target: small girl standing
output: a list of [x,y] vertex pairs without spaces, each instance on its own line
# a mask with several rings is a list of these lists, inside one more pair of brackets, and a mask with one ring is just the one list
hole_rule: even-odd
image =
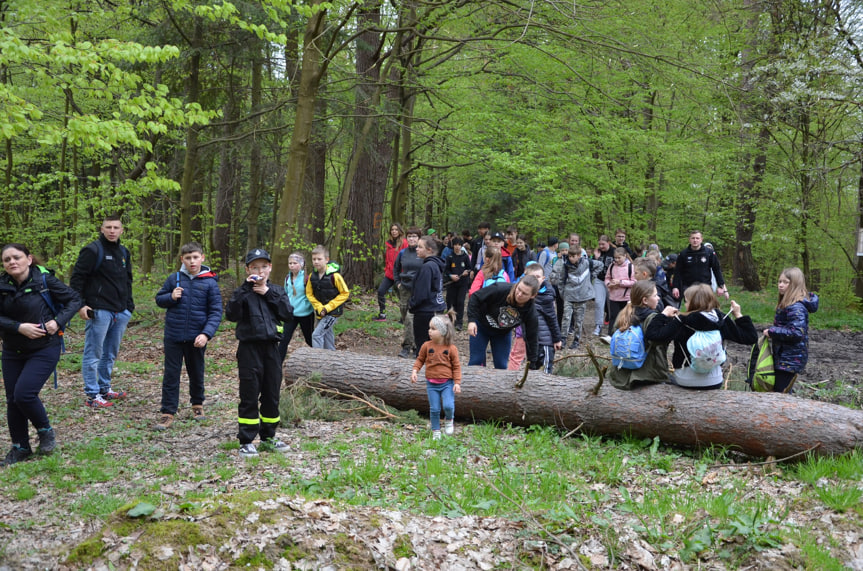
[[288,347],[296,329],[299,325],[306,344],[312,347],[312,334],[314,327],[314,310],[306,295],[306,275],[304,271],[305,257],[301,252],[296,251],[289,255],[289,272],[284,279],[284,287],[293,308],[293,317],[284,323],[284,328],[282,339],[279,344],[279,352],[282,362],[285,359]]
[[441,439],[440,416],[442,408],[445,416],[444,431],[448,436],[454,433],[454,394],[461,394],[460,386],[462,378],[458,350],[453,343],[454,333],[453,325],[448,317],[438,315],[431,319],[428,332],[430,340],[421,346],[411,374],[411,382],[416,384],[419,371],[425,364],[426,384],[430,408],[430,417],[434,440]]
[[808,326],[809,314],[817,311],[819,303],[818,295],[807,291],[803,273],[798,267],[783,269],[778,280],[778,288],[779,296],[773,326],[763,331],[764,335],[771,339],[774,362],[775,380],[773,391],[783,393],[789,390],[797,374],[803,370],[808,360]]

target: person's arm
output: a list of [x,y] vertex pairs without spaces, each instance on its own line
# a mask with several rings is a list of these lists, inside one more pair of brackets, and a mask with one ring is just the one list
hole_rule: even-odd
[[459,388],[462,381],[462,372],[458,348],[454,344],[451,345],[449,354],[452,372],[452,377],[456,388]]
[[800,304],[792,304],[787,310],[788,323],[782,326],[776,325],[770,327],[765,331],[770,338],[783,342],[794,342],[802,340],[804,336],[804,332],[808,319],[807,310]]
[[[717,283],[717,292],[721,295],[726,292],[724,279],[718,257],[715,251],[712,251],[710,258],[710,266]],[[724,291],[719,292],[720,289]]]
[[345,303],[349,298],[350,294],[350,290],[346,284],[341,273],[333,273],[333,278],[334,284],[340,293],[332,300],[325,305],[324,309],[329,313]]
[[324,307],[317,299],[314,295],[312,284],[312,280],[309,279],[306,284],[306,296],[309,301],[313,307],[314,311],[316,315],[320,315],[320,314]]
[[251,293],[251,287],[246,281],[234,291],[225,308],[225,316],[229,321],[236,322],[240,321],[244,313],[244,309],[245,297]]
[[165,308],[176,306],[180,301],[173,298],[173,293],[177,285],[176,273],[172,273],[165,281],[155,296],[155,301],[158,307]]
[[538,318],[535,303],[531,302],[527,311],[523,312],[524,338],[526,349],[526,358],[528,363],[535,364],[538,356]]
[[128,296],[126,300],[126,308],[130,313],[134,312],[135,306],[133,295],[133,274],[131,261],[127,255],[128,251],[125,247],[121,246],[121,250],[127,262],[126,265],[126,272],[128,291]]
[[208,278],[207,299],[207,319],[204,327],[201,333],[211,340],[215,335],[221,322],[222,316],[222,301],[221,294],[218,282],[215,278]]
[[46,275],[46,283],[49,290],[49,294],[54,301],[55,307],[59,305],[63,306],[54,317],[54,320],[60,329],[65,328],[78,311],[83,302],[79,293],[75,290],[61,281],[53,275]]

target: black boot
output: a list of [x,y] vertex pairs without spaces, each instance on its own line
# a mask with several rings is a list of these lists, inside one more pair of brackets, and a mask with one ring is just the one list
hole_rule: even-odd
[[32,455],[32,451],[28,448],[23,448],[15,443],[6,456],[2,463],[3,466],[10,466],[27,459]]
[[39,445],[36,451],[41,454],[50,454],[55,449],[56,445],[55,432],[51,426],[46,429],[42,429],[38,430]]

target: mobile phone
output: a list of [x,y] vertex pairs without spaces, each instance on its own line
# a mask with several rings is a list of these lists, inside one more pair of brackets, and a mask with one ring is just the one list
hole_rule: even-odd
[[91,308],[90,308],[86,310],[86,314],[88,318],[93,319],[94,317],[94,310]]

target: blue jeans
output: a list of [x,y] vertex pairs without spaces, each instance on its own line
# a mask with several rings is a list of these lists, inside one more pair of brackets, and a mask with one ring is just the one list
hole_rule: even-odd
[[320,319],[312,335],[312,348],[322,348],[328,350],[335,350],[334,335],[334,326],[338,317],[327,315]]
[[100,309],[93,309],[94,317],[85,322],[85,341],[82,362],[82,373],[84,381],[84,390],[88,397],[92,398],[99,394],[106,394],[111,389],[111,375],[114,363],[118,353],[121,340],[127,325],[132,315],[128,309],[118,313]]
[[49,420],[39,394],[46,381],[55,369],[60,356],[60,344],[56,343],[32,353],[26,354],[18,354],[4,351],[2,355],[2,370],[6,397],[8,426],[12,443],[20,445],[24,449],[30,450],[28,427],[28,420],[37,430],[50,427]]
[[495,331],[484,325],[480,322],[477,322],[477,335],[469,337],[469,347],[470,357],[468,365],[485,365],[486,349],[489,344],[491,345],[492,356],[495,369],[507,369],[511,345],[511,330]]
[[443,409],[446,420],[452,420],[454,416],[454,381],[451,379],[443,383],[432,383],[427,381],[427,392],[430,408],[430,417],[432,430],[440,430],[440,414]]

